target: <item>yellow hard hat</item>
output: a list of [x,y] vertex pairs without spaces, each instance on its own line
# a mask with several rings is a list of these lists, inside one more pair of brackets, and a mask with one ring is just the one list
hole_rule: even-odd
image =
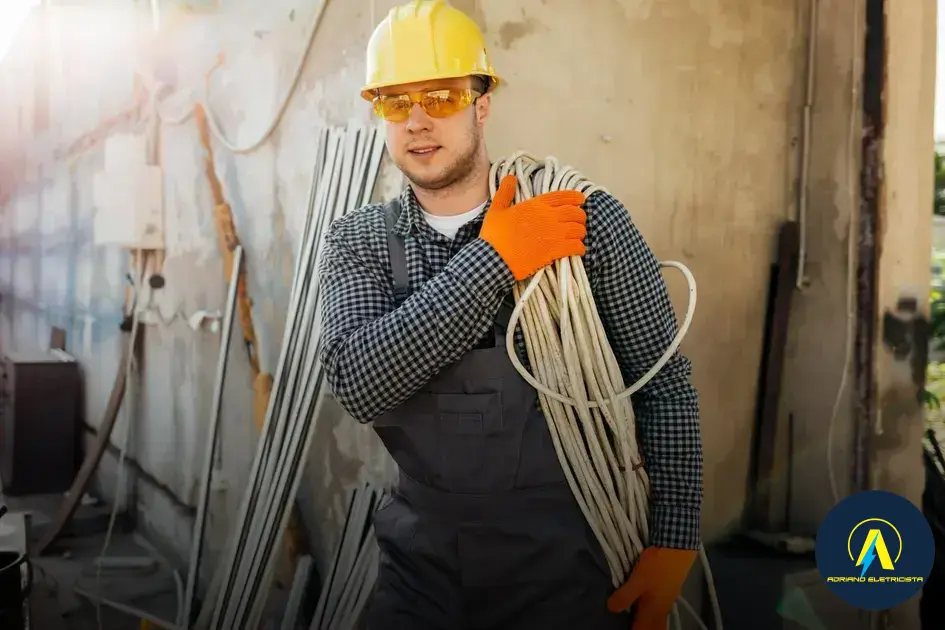
[[372,34],[367,49],[366,84],[362,90],[364,100],[373,100],[375,90],[389,86],[440,79],[479,75],[490,77],[489,91],[495,88],[500,80],[490,62],[482,33],[472,19],[443,0],[414,0],[393,8]]

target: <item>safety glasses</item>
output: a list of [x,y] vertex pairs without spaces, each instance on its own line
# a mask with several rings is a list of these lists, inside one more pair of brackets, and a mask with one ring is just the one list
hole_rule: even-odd
[[389,122],[403,122],[408,119],[414,104],[418,104],[429,117],[436,118],[446,118],[464,109],[476,101],[482,95],[479,91],[468,89],[440,89],[417,93],[390,95],[378,95],[373,101],[373,107],[376,115]]

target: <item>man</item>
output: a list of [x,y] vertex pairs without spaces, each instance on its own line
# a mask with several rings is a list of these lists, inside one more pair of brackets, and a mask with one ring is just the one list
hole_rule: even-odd
[[[690,362],[677,354],[634,399],[652,494],[649,544],[627,583],[615,593],[606,561],[565,480],[534,390],[517,374],[505,352],[506,299],[515,283],[563,257],[582,254],[600,314],[628,385],[644,374],[668,347],[676,331],[675,317],[656,260],[620,203],[606,193],[551,192],[510,208],[516,181],[508,177],[489,200],[489,161],[482,135],[499,81],[489,61],[481,32],[467,16],[440,0],[417,0],[393,9],[369,40],[366,98],[385,122],[387,150],[409,182],[397,200],[361,208],[331,225],[320,273],[324,296],[322,361],[335,398],[355,419],[372,424],[402,471],[396,493],[374,515],[382,561],[367,619],[370,630],[627,629],[631,619],[623,612],[635,603],[634,629],[661,630],[699,548],[702,461],[697,395],[689,382]],[[517,349],[524,362],[525,349],[519,332]]]

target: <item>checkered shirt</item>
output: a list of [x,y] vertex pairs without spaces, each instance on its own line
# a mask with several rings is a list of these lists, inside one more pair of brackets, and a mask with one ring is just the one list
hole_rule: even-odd
[[[329,230],[319,271],[322,305],[321,358],[332,393],[343,408],[359,422],[368,422],[404,402],[445,367],[455,362],[491,332],[500,302],[515,284],[510,271],[493,247],[478,237],[483,215],[463,226],[452,240],[430,228],[409,185],[401,193],[402,212],[393,229],[405,238],[410,297],[395,310],[392,273],[388,252],[384,204],[370,204],[334,221]],[[628,386],[647,372],[670,344],[677,331],[677,321],[657,261],[622,204],[604,191],[591,193],[584,206],[587,213],[586,255],[583,260],[602,322]],[[697,393],[690,382],[691,364],[678,352],[632,399],[651,488],[650,545],[694,550],[699,547],[703,462]],[[528,365],[521,330],[516,332],[517,351],[524,364]]]

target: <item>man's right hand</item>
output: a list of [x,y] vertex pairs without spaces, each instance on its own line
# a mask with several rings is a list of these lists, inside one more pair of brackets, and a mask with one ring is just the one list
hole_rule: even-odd
[[507,265],[517,282],[526,278],[557,260],[573,256],[583,256],[586,250],[584,245],[586,214],[580,206],[585,202],[585,195],[577,191],[563,191],[546,193],[512,206],[518,179],[510,174],[503,179],[484,218],[479,237],[490,243]]

